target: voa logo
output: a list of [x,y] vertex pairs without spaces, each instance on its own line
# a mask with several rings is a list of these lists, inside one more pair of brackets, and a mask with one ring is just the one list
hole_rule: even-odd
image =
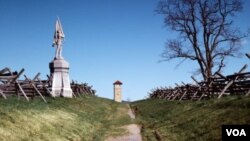
[[230,135],[235,136],[246,136],[246,133],[244,129],[239,129],[241,130],[237,129],[226,129],[227,136],[232,136]]

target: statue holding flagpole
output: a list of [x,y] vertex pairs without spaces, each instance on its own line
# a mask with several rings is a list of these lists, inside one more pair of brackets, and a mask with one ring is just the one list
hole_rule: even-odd
[[64,58],[62,56],[62,41],[63,41],[65,36],[63,32],[59,17],[58,18],[56,22],[56,27],[54,35],[53,45],[51,46],[55,47],[56,45],[56,52],[55,57],[56,59],[60,59]]
[[61,96],[63,97],[67,97],[71,98],[72,96],[72,90],[70,85],[69,70],[69,64],[62,56],[62,41],[63,41],[65,36],[63,32],[61,24],[59,18],[57,18],[55,30],[53,43],[53,47],[56,47],[56,51],[54,60],[53,61],[49,63],[50,73],[51,78],[52,82],[51,88],[53,97],[57,97]]

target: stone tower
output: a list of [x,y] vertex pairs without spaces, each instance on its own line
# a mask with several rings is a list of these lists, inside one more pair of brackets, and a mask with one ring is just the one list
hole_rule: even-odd
[[114,101],[118,102],[122,102],[122,93],[121,95],[122,91],[122,88],[121,90],[122,81],[121,83],[118,79],[117,81],[113,83],[114,87]]

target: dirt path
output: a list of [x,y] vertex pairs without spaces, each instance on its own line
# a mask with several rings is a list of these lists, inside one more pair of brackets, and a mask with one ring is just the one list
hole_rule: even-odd
[[[122,128],[126,128],[129,132],[129,135],[126,135],[113,138],[115,137],[111,137],[105,140],[106,141],[142,141],[142,138],[140,132],[140,127],[136,124],[130,124],[125,126]],[[135,116],[130,107],[128,105],[129,109],[127,114],[130,116],[130,118],[135,119]]]
[[129,115],[131,119],[135,119],[135,115],[132,111],[130,107],[128,106],[129,107],[128,114]]

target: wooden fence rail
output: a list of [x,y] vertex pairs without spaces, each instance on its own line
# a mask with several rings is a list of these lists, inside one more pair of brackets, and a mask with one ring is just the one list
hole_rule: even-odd
[[177,84],[174,88],[168,87],[154,88],[149,94],[149,98],[155,98],[171,100],[199,100],[213,98],[221,98],[222,96],[229,95],[250,95],[250,72],[243,72],[246,70],[247,66],[248,65],[244,65],[237,73],[230,75],[225,76],[219,73],[217,73],[211,77],[208,81],[203,81],[199,82],[192,76],[190,77],[194,80],[195,84],[186,84],[182,83],[181,85]]
[[[51,79],[48,75],[48,80],[42,80],[39,78],[40,74],[39,72],[34,78],[30,78],[25,75],[23,75],[25,79],[24,80],[20,80],[20,76],[24,73],[24,69],[21,69],[18,73],[17,71],[13,72],[8,68],[3,68],[5,69],[0,70],[0,95],[5,99],[6,99],[10,96],[18,96],[18,98],[24,97],[27,101],[34,98],[35,97],[41,97],[45,103],[46,101],[46,97],[50,96],[51,97],[52,96],[51,89],[51,83],[52,85]],[[92,89],[92,86],[88,86],[88,84],[86,83],[79,84],[73,81],[72,80],[71,86],[73,93],[74,96],[88,95],[95,96],[96,91]]]

